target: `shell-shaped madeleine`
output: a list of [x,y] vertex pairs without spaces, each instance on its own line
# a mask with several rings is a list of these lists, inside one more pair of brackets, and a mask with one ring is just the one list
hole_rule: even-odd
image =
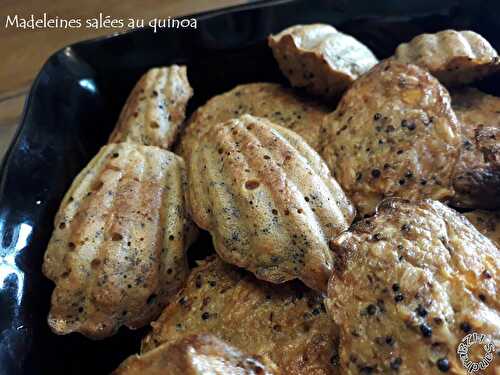
[[338,351],[338,329],[327,314],[323,301],[323,295],[308,288],[298,281],[277,285],[258,280],[250,273],[222,261],[218,256],[208,259],[192,270],[184,287],[165,309],[158,320],[152,323],[152,330],[143,340],[141,350],[143,356],[165,345],[171,345],[195,334],[209,334],[225,341],[245,352],[268,358],[277,365],[283,374],[290,375],[316,374],[327,375],[339,374],[335,362]]
[[186,106],[193,93],[188,81],[185,66],[171,65],[173,66],[150,69],[138,82],[130,94],[122,111],[115,128],[110,137],[109,143],[129,142],[160,147],[168,150],[175,140],[180,128],[184,121]]
[[187,163],[195,144],[204,138],[203,134],[206,129],[215,124],[228,121],[244,114],[265,118],[280,126],[290,129],[300,135],[313,149],[317,149],[320,141],[320,131],[323,118],[330,113],[332,109],[294,90],[275,83],[266,83],[260,82],[240,85],[227,92],[212,98],[204,105],[198,108],[190,118],[183,134],[176,153],[184,158]]
[[189,336],[171,344],[164,344],[142,355],[133,355],[123,362],[118,369],[114,371],[112,375],[204,375],[208,374],[219,375],[277,375],[281,373],[276,366],[268,358],[244,353],[232,346],[212,335],[202,334]]
[[[376,215],[356,224],[332,242],[332,249],[345,260],[331,278],[325,303],[328,311],[340,329],[340,362],[342,374],[363,374],[362,368],[369,368],[371,374],[390,374],[395,373],[407,375],[420,374],[432,375],[449,374],[464,375],[468,373],[461,363],[457,350],[462,340],[470,333],[481,333],[497,345],[500,340],[500,251],[492,242],[482,235],[460,214],[436,201],[428,200],[413,202],[393,198],[384,201],[378,206]],[[496,375],[500,369],[500,360],[493,348],[490,366],[482,374]]]
[[496,50],[491,46],[489,42],[480,35],[472,31],[445,30],[434,34],[422,34],[415,37],[410,42],[399,45],[395,53],[395,59],[401,62],[415,64],[428,70],[444,84],[450,86],[468,83],[500,70],[499,58]]
[[158,315],[170,297],[178,291],[188,274],[188,267],[185,253],[194,235],[194,227],[188,218],[184,203],[183,192],[186,186],[184,162],[180,157],[156,147],[122,143],[106,145],[76,178],[66,195],[55,218],[55,227],[46,252],[43,267],[44,274],[56,284],[52,297],[52,305],[48,320],[49,324],[56,334],[79,332],[91,338],[103,338],[111,335],[122,325],[132,328],[138,328],[148,323]]
[[271,35],[267,40],[282,71],[294,87],[305,87],[310,93],[328,98],[336,98],[355,80],[379,62],[370,49],[353,37],[338,31],[333,26],[322,24],[312,24],[310,25],[297,25],[286,29],[276,35]]
[[280,283],[297,278],[312,288],[323,291],[334,266],[334,260],[328,245],[330,240],[348,228],[355,214],[353,207],[317,153],[297,134],[263,119],[247,115],[213,126],[205,133],[204,142],[199,142],[193,151],[188,165],[189,189],[188,199],[193,218],[198,225],[211,233],[216,251],[225,261],[250,270],[259,278],[274,283]]
[[454,195],[452,183],[453,169],[460,155],[461,142],[458,121],[452,109],[448,92],[438,81],[427,72],[415,65],[398,63],[392,60],[386,60],[358,79],[343,96],[335,112],[325,118],[321,154],[337,180],[356,206],[361,216],[372,214],[380,201],[389,197],[400,197],[413,200],[428,198],[446,200]]

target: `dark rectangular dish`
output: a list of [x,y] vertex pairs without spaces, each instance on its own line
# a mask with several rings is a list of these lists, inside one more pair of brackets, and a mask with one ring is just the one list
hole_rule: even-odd
[[[186,64],[195,95],[190,104],[190,112],[209,98],[242,83],[257,81],[284,82],[265,40],[267,35],[297,23],[327,22],[356,37],[369,46],[380,59],[390,56],[398,44],[424,32],[434,32],[446,28],[471,29],[482,34],[498,49],[500,45],[500,3],[492,0],[457,1],[414,0],[410,1],[324,0],[298,0],[265,2],[197,15],[198,29],[165,29],[157,33],[146,29],[74,44],[59,51],[47,61],[33,85],[26,103],[21,125],[1,167],[0,198],[0,374],[108,374],[127,356],[138,351],[140,340],[147,328],[134,332],[123,329],[114,337],[101,341],[91,341],[77,334],[60,337],[51,333],[46,322],[53,285],[41,273],[42,258],[52,230],[54,215],[63,196],[75,176],[105,142],[115,122],[128,93],[138,78],[150,67],[177,63]],[[497,82],[491,80],[485,90],[500,94]]]

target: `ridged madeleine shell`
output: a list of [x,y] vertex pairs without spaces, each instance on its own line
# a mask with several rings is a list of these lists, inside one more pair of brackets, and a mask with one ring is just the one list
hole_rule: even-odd
[[160,147],[168,150],[176,139],[185,118],[186,106],[193,93],[188,80],[185,66],[173,65],[169,67],[154,68],[148,71],[138,82],[128,97],[115,128],[109,139],[109,143],[129,142]]
[[112,374],[117,375],[238,375],[276,375],[281,374],[275,365],[267,358],[247,354],[212,335],[199,334],[186,337],[171,344],[164,344],[142,355],[133,355],[121,364]]
[[312,288],[323,291],[334,266],[334,260],[328,245],[330,240],[348,228],[355,214],[353,207],[317,153],[297,134],[263,119],[247,115],[213,126],[205,133],[204,142],[198,143],[191,156],[188,168],[189,186],[189,202],[194,221],[201,227],[211,232],[216,251],[226,261],[252,271],[259,278],[276,284],[297,278]]
[[450,86],[464,84],[480,79],[500,69],[499,58],[496,50],[491,46],[489,42],[480,35],[472,31],[445,30],[434,34],[422,34],[415,37],[410,42],[399,45],[395,53],[395,59],[400,62],[414,64],[428,70],[445,85]]
[[111,335],[122,325],[132,328],[138,328],[148,323],[160,313],[170,297],[178,291],[188,274],[186,251],[193,236],[193,226],[187,215],[184,203],[183,192],[186,186],[184,161],[179,157],[161,148],[124,143],[106,145],[76,178],[64,199],[55,218],[55,227],[44,258],[43,273],[57,285],[52,296],[52,305],[48,320],[49,324],[55,333],[64,334],[77,331],[91,338],[103,338]]
[[324,24],[312,24],[310,25],[296,25],[286,29],[275,35],[271,35],[268,39],[268,43],[283,73],[294,87],[303,87],[312,94],[329,98],[336,98],[349,87],[351,83],[379,62],[370,49],[353,37],[338,31],[334,27]]
[[156,322],[152,323],[152,330],[143,341],[141,351],[143,356],[161,345],[174,343],[194,334],[209,334],[221,339],[243,351],[268,358],[275,363],[284,375],[295,375],[312,374],[331,375],[338,374],[335,362],[338,351],[338,329],[326,313],[322,295],[306,287],[298,281],[277,285],[258,280],[250,273],[222,261],[218,256],[203,262],[191,272],[185,287],[178,294],[175,301],[169,304]]
[[265,118],[280,126],[290,129],[300,135],[313,149],[317,149],[320,139],[320,131],[323,118],[333,110],[312,99],[301,94],[294,90],[275,83],[253,83],[240,85],[225,93],[211,98],[207,103],[196,110],[189,120],[176,153],[182,156],[188,162],[189,157],[197,142],[204,139],[204,131],[217,123],[225,122],[245,114]]

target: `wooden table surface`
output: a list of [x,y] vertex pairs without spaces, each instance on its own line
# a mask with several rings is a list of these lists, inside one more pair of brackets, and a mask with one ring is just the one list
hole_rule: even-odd
[[37,17],[42,17],[45,11],[50,18],[60,17],[65,19],[76,18],[86,19],[98,16],[100,12],[113,18],[131,18],[148,20],[156,18],[164,18],[184,15],[251,2],[250,0],[92,0],[81,1],[53,0],[2,0],[2,9],[0,31],[0,44],[2,52],[0,63],[0,160],[4,154],[13,137],[20,118],[26,95],[35,76],[50,55],[66,45],[82,40],[111,33],[119,30],[100,29],[96,30],[83,28],[62,30],[54,29],[23,30],[10,27],[6,28],[7,15],[13,16],[17,14],[21,17],[27,17],[33,14]]

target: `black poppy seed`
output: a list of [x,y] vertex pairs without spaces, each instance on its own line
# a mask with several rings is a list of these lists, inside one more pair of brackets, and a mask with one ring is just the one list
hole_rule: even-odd
[[400,289],[400,288],[399,284],[395,283],[392,285],[392,289],[394,292],[398,292]]
[[486,300],[486,296],[483,294],[479,294],[479,299],[483,302],[487,301]]
[[460,325],[460,329],[465,333],[470,333],[471,329],[471,328],[470,324],[466,322],[462,322]]
[[375,305],[371,304],[367,306],[366,311],[369,315],[373,315],[375,314],[377,309]]
[[374,178],[378,178],[382,175],[381,174],[380,170],[376,169],[373,169],[371,172],[372,177]]
[[426,323],[422,323],[419,327],[422,335],[425,337],[431,337],[433,332],[432,333],[432,328],[428,325]]
[[372,374],[373,372],[373,368],[369,366],[366,366],[362,368],[361,367],[360,372],[362,374]]
[[399,293],[395,295],[394,299],[396,303],[398,303],[404,300],[404,295],[400,293]]
[[450,365],[448,359],[446,358],[440,358],[439,360],[438,358],[437,365],[438,369],[442,372],[446,372],[450,369]]
[[492,277],[491,273],[487,270],[484,270],[483,273],[484,278],[489,279],[493,278]]
[[402,359],[399,357],[398,357],[394,359],[390,362],[390,368],[394,370],[398,370],[400,367],[402,363]]
[[208,312],[204,312],[201,316],[202,319],[205,320],[209,319],[209,314]]
[[316,308],[312,310],[312,314],[314,315],[318,315],[320,314],[320,310],[317,308]]
[[198,288],[201,288],[202,286],[202,282],[201,277],[197,277],[195,282],[195,286]]
[[391,336],[387,336],[385,339],[385,343],[390,346],[394,345],[395,341],[393,337]]
[[382,114],[380,113],[375,113],[373,118],[374,118],[375,121],[380,120],[382,118]]
[[426,309],[421,305],[418,305],[415,311],[416,311],[417,315],[421,317],[426,317],[428,313]]

